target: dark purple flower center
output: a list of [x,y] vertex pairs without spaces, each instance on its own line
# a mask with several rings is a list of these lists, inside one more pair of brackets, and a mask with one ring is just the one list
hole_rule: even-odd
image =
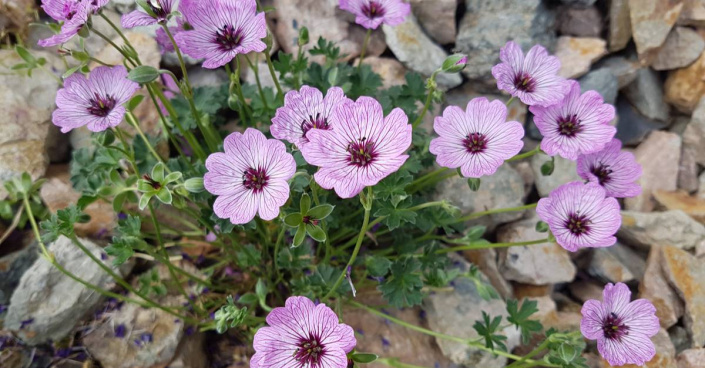
[[93,99],[92,97],[89,101],[90,106],[87,109],[90,114],[100,117],[104,117],[108,115],[112,110],[115,106],[117,102],[115,98],[109,95],[102,96],[95,92]]
[[577,114],[574,114],[558,118],[558,134],[569,137],[574,137],[578,133],[582,131],[582,125],[580,119],[578,119]]
[[167,17],[170,12],[170,9],[166,9],[163,5],[161,0],[152,0],[147,3],[158,20],[166,20]]
[[530,93],[535,91],[536,87],[536,81],[528,74],[524,72],[516,73],[513,83],[515,88],[518,90]]
[[463,140],[463,144],[468,152],[473,154],[480,153],[484,152],[487,147],[487,139],[485,135],[481,133],[471,133],[466,136]]
[[600,163],[599,165],[590,167],[590,172],[598,178],[599,184],[603,185],[612,180],[610,175],[614,172],[609,168],[611,166]]
[[376,151],[376,147],[375,143],[366,139],[366,137],[364,137],[358,141],[352,142],[349,144],[347,149],[350,154],[350,164],[360,167],[366,167],[375,160],[378,155]]
[[381,4],[376,1],[370,1],[369,3],[362,6],[362,13],[368,17],[372,19],[376,18],[383,17],[386,12],[384,8]]
[[304,338],[300,341],[297,349],[294,355],[295,360],[302,364],[303,367],[318,367],[322,358],[326,351],[325,346],[321,343],[320,338],[312,333],[309,333],[308,338]]
[[316,219],[314,219],[309,216],[304,216],[302,220],[303,223],[306,224],[318,225],[320,221]]
[[309,120],[303,120],[301,124],[301,128],[303,133],[302,136],[305,137],[307,132],[312,129],[319,129],[328,130],[329,126],[326,118],[322,117],[320,113],[317,113],[315,117],[309,114]]
[[619,340],[623,337],[629,334],[629,327],[624,324],[623,319],[613,312],[612,312],[602,321],[602,327],[603,333],[605,338],[612,340]]
[[222,51],[231,51],[237,47],[240,46],[244,35],[240,29],[236,29],[231,25],[224,25],[216,34],[215,42],[219,45]]
[[578,236],[585,234],[591,229],[589,225],[591,221],[587,217],[583,215],[577,214],[569,214],[569,218],[565,221],[565,225],[568,229],[573,235]]
[[260,193],[268,185],[269,177],[266,172],[263,168],[248,168],[243,175],[243,184],[247,189],[251,190],[256,193]]

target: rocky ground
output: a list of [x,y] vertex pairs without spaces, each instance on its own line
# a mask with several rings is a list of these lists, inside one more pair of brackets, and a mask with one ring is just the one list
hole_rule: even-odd
[[[563,62],[562,75],[580,80],[583,90],[595,89],[617,107],[617,135],[643,166],[642,195],[624,201],[623,223],[617,246],[570,254],[553,244],[467,252],[456,261],[459,268],[474,262],[503,297],[538,299],[543,326],[574,330],[579,327],[581,302],[600,298],[604,282],[626,282],[639,297],[653,300],[663,329],[654,338],[658,355],[646,367],[705,367],[705,187],[705,0],[411,0],[414,16],[396,28],[385,27],[374,32],[365,62],[383,76],[385,86],[402,84],[408,70],[430,75],[450,52],[468,53],[468,66],[462,75],[443,75],[438,82],[447,90],[446,103],[464,106],[470,98],[483,94],[499,99],[490,70],[498,58],[499,48],[512,38],[526,49],[537,42],[552,50]],[[107,367],[245,367],[250,349],[239,344],[237,336],[202,335],[159,311],[107,301],[59,274],[39,258],[29,234],[16,230],[0,246],[0,327],[0,367],[39,366],[81,367],[86,357]],[[58,83],[38,70],[29,78],[9,69],[21,60],[9,49],[0,49],[0,181],[28,171],[35,177],[48,177],[40,196],[52,213],[79,199],[69,183],[69,151],[91,143],[87,130],[77,130],[63,136],[50,122]],[[505,359],[413,332],[355,310],[347,310],[343,318],[359,332],[358,349],[426,367],[504,367]],[[540,167],[547,157],[538,157],[500,168],[496,175],[483,180],[480,191],[471,193],[465,181],[455,177],[439,185],[437,194],[467,212],[531,203],[563,183],[578,179],[574,163],[557,157],[553,176],[541,176]],[[336,42],[350,61],[359,55],[365,31],[337,7],[337,0],[269,0],[278,10],[269,16],[279,49],[296,52],[297,27],[307,25],[312,41],[321,36]],[[505,313],[502,301],[483,301],[473,283],[462,280],[449,289],[431,292],[421,308],[387,312],[399,318],[459,337],[476,337],[471,325],[484,309],[494,315]],[[26,44],[33,46],[46,30],[28,26],[36,9],[33,0],[0,0],[0,28],[26,37]],[[475,222],[489,227],[491,238],[504,242],[539,239],[529,213],[498,214]],[[109,206],[96,203],[87,208],[92,220],[78,229],[88,248],[100,257],[118,217]],[[96,284],[110,287],[110,278],[68,244],[64,238],[50,246],[65,267]],[[175,56],[160,54],[148,28],[126,33],[147,65],[175,68]],[[526,107],[515,101],[511,117],[527,124],[526,149],[533,149],[541,138]],[[191,81],[197,85],[213,85],[228,81],[223,71],[207,71],[191,60]],[[86,46],[102,60],[119,64],[119,56],[100,39],[90,38]],[[32,50],[35,55],[46,58],[48,70],[60,75],[66,68],[52,50]],[[157,112],[144,103],[139,114],[148,132],[157,129]],[[132,0],[113,0],[109,16],[114,19],[134,6]],[[587,353],[592,367],[609,367],[593,351]],[[376,294],[363,291],[358,297],[371,304],[382,303]],[[169,293],[162,302],[171,306],[185,303],[178,295]],[[507,330],[510,346],[518,345],[517,331]],[[15,37],[0,30],[5,45]],[[253,73],[244,72],[244,80],[253,81]],[[103,33],[118,37],[108,28]],[[3,234],[9,223],[0,224]],[[117,270],[128,275],[130,268]]]

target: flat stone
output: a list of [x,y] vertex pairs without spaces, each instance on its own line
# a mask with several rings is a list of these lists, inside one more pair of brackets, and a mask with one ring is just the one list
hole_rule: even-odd
[[683,143],[684,149],[690,152],[693,156],[694,161],[698,164],[705,166],[705,145],[705,98],[702,98],[694,111],[690,122],[685,129],[683,136]]
[[701,223],[705,224],[705,200],[688,194],[681,191],[670,192],[662,191],[656,191],[654,194],[656,200],[668,210],[680,210]]
[[490,283],[499,294],[504,298],[510,298],[513,294],[513,287],[502,275],[498,267],[497,260],[497,252],[493,249],[482,249],[478,250],[468,250],[463,252],[463,257],[478,267],[480,270],[487,278]]
[[363,64],[370,65],[373,71],[381,76],[383,84],[381,88],[387,89],[393,86],[403,85],[406,84],[405,76],[408,72],[405,66],[394,58],[382,57],[366,57],[363,62]]
[[653,70],[648,68],[638,70],[636,79],[623,90],[626,97],[644,117],[666,124],[669,120],[670,107],[664,100],[664,95],[662,85],[663,84],[657,73]]
[[632,60],[622,56],[610,56],[597,62],[594,69],[606,68],[610,70],[617,80],[620,89],[625,87],[633,82],[637,77],[637,73],[641,66],[638,61]]
[[697,349],[689,349],[682,352],[678,355],[677,360],[678,368],[702,368],[705,361],[705,348],[699,348]]
[[[358,308],[344,307],[342,317],[346,324],[350,325],[356,332],[357,344],[356,349],[381,356],[398,357],[402,363],[431,367],[437,364],[441,367],[450,367],[452,363],[444,356],[433,337],[411,330],[395,323],[391,323],[380,317],[374,316],[365,311]],[[401,309],[385,308],[384,313],[396,318],[403,320],[414,325],[422,325],[426,323],[423,313],[419,307]],[[355,299],[362,304],[374,307],[383,307],[387,304],[376,291],[360,291]]]
[[632,36],[632,32],[629,5],[629,0],[613,0],[609,2],[608,21],[608,38],[609,50],[613,52],[621,50],[625,48],[629,42]]
[[624,145],[636,145],[642,142],[651,132],[664,128],[664,123],[649,119],[640,114],[634,106],[623,96],[618,96],[616,105],[617,119],[618,117],[616,138],[623,142]]
[[603,25],[602,15],[597,8],[593,6],[585,7],[569,7],[561,7],[558,11],[556,26],[559,33],[566,36],[585,37],[600,37]]
[[[475,192],[471,191],[465,178],[458,176],[451,177],[439,183],[436,187],[435,200],[447,200],[453,205],[459,207],[463,214],[468,214],[495,208],[509,208],[523,205],[524,191],[524,184],[520,175],[510,165],[502,165],[494,175],[482,178],[479,190]],[[509,213],[496,214],[469,221],[467,226],[478,225],[483,225],[491,229],[500,224],[517,220],[522,217],[522,212],[507,212]]]
[[625,199],[625,209],[635,211],[650,211],[654,209],[654,204],[652,192],[656,190],[662,190],[671,191],[676,190],[677,186],[678,170],[678,163],[680,162],[681,146],[681,138],[676,134],[668,132],[658,131],[653,131],[644,142],[640,144],[634,152],[636,160],[642,167],[642,175],[638,182],[642,188],[642,193],[638,196]]
[[[5,328],[15,332],[26,344],[33,345],[60,340],[69,334],[80,321],[97,306],[103,296],[89,289],[65,275],[43,258],[39,258],[23,275],[17,288],[11,299],[9,309],[5,321]],[[66,237],[60,237],[57,241],[50,245],[49,250],[54,256],[57,262],[67,270],[88,283],[99,286],[103,289],[111,289],[114,285],[112,278],[88,257]],[[98,246],[86,239],[79,239],[99,260],[103,252]],[[111,268],[110,259],[104,262]],[[115,272],[119,272],[118,268],[113,268]]]
[[451,44],[455,42],[456,38],[456,12],[458,4],[458,0],[439,0],[430,2],[423,0],[411,0],[412,11],[424,29],[434,40],[440,44]]
[[693,347],[702,347],[705,343],[705,268],[702,267],[702,261],[687,252],[672,246],[667,246],[662,249],[663,253],[662,266],[665,274],[669,281],[674,287],[685,304],[684,325],[688,331],[692,339]]
[[[423,307],[426,313],[429,328],[434,331],[445,334],[471,340],[477,339],[479,336],[475,330],[467,326],[468,321],[482,320],[482,310],[493,316],[507,316],[505,303],[498,299],[485,300],[481,298],[473,281],[466,278],[457,278],[454,283],[452,291],[440,290],[432,293],[424,300]],[[454,363],[464,366],[490,368],[500,368],[506,365],[506,357],[495,356],[485,351],[471,347],[465,344],[444,339],[437,338],[436,341],[444,355]],[[518,344],[518,331],[512,327],[508,327],[501,331],[508,336],[507,346],[510,350]]]
[[[3,113],[0,119],[0,182],[5,182],[19,176],[24,172],[28,172],[36,180],[44,174],[49,161],[46,149],[46,143],[51,123],[51,115],[55,105],[55,97],[59,86],[56,80],[41,70],[35,70],[29,78],[24,71],[11,70],[12,66],[24,62],[13,50],[0,50],[0,85],[4,87],[0,91],[0,109]],[[49,52],[32,50],[32,54],[37,58],[43,58],[47,60],[45,67],[59,75],[63,73],[63,65],[58,57]],[[0,199],[4,199],[7,193],[3,185],[0,189]]]
[[536,180],[536,187],[540,196],[543,197],[549,196],[550,192],[562,185],[574,181],[582,181],[576,170],[576,163],[577,162],[565,159],[559,156],[555,156],[554,166],[555,165],[553,173],[549,176],[544,176],[541,172],[540,168],[545,162],[551,160],[548,156],[541,154],[531,157],[531,164]]
[[664,85],[665,95],[666,102],[670,103],[680,111],[690,115],[695,109],[697,105],[705,94],[705,59],[705,52],[703,52],[696,61],[686,67],[669,72],[669,73]]
[[705,247],[705,226],[699,223],[682,211],[678,210],[673,211],[646,213],[627,211],[622,211],[622,225],[617,234],[618,238],[628,244],[643,249],[648,249],[653,246],[670,245],[686,250],[696,249]]
[[584,303],[588,300],[602,300],[604,286],[596,282],[584,280],[580,280],[569,284],[568,288],[572,296]]
[[[698,173],[699,169],[695,158],[698,150],[691,147],[685,146],[685,142],[684,144],[679,165],[678,184],[678,188],[689,193],[695,192],[699,189]],[[684,139],[688,139],[687,135]]]
[[671,29],[678,18],[683,7],[682,0],[629,0],[629,4],[630,16],[633,38],[636,45],[640,60],[652,60],[659,49],[664,43]]
[[616,103],[619,87],[618,80],[609,68],[598,68],[590,71],[582,77],[579,80],[582,92],[593,90],[598,92],[602,96],[605,103],[612,104]]
[[[572,262],[567,251],[555,243],[547,243],[525,246],[517,246],[499,250],[499,264],[503,277],[509,280],[536,285],[552,284],[572,281],[576,274],[576,268]],[[497,237],[499,242],[519,242],[536,240],[546,238],[546,234],[537,232],[534,227],[539,220],[536,216],[498,228]]]
[[705,199],[705,172],[704,172],[698,177],[699,185],[699,186],[697,194],[698,198]]
[[668,36],[663,46],[658,52],[652,66],[656,70],[670,70],[685,67],[697,60],[700,55],[705,49],[705,40],[695,31],[686,27],[675,27]]
[[604,40],[594,37],[578,37],[562,36],[557,39],[555,54],[559,59],[561,63],[561,68],[558,74],[566,78],[576,78],[583,75],[589,71],[592,64],[603,56],[607,54],[606,43]]
[[[46,178],[47,181],[40,190],[40,196],[50,212],[53,213],[76,203],[81,196],[81,194],[73,189],[70,179],[69,169],[68,165],[56,165],[49,168]],[[98,238],[106,236],[117,226],[117,215],[114,211],[111,204],[101,200],[92,203],[85,208],[84,212],[90,216],[89,222],[75,224],[75,230],[78,235],[93,238]]]
[[669,328],[677,323],[685,312],[685,307],[683,302],[674,289],[669,283],[662,268],[662,247],[652,247],[647,260],[645,273],[639,285],[639,298],[649,299],[656,308],[656,314],[663,328]]
[[460,24],[456,44],[459,51],[468,54],[468,65],[463,73],[471,79],[481,81],[491,85],[495,83],[490,70],[499,61],[499,50],[510,40],[517,42],[526,53],[534,44],[540,44],[550,50],[554,50],[555,40],[554,29],[555,14],[540,0],[498,0],[494,1],[476,0],[465,0],[466,12]]
[[591,275],[605,282],[615,283],[620,282],[624,283],[641,280],[644,275],[646,264],[644,260],[635,252],[629,248],[619,243],[610,247],[594,249],[590,262],[587,268],[587,272]]
[[[3,243],[3,254],[0,258],[0,305],[7,305],[12,295],[19,283],[21,278],[27,270],[32,266],[38,255],[39,250],[37,244],[33,243],[27,246],[23,246],[22,241],[10,238]],[[14,248],[19,248],[18,250],[5,254],[6,251]]]
[[[399,61],[403,63],[406,67],[427,77],[440,67],[445,59],[449,54],[430,39],[424,32],[415,17],[410,14],[405,22],[397,26],[392,27],[387,25],[382,26],[386,39],[387,44]],[[448,74],[442,73],[437,76],[437,81],[439,85],[445,88],[452,88],[462,84],[462,77],[458,74]]]
[[682,25],[687,25],[699,27],[705,27],[705,3],[702,2],[702,0],[683,0],[683,8],[679,17],[677,24]]

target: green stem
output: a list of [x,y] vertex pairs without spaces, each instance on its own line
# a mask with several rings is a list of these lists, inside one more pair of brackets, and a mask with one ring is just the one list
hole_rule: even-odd
[[514,368],[523,367],[526,362],[547,348],[548,348],[550,341],[547,337],[542,343],[533,350],[519,360],[517,360],[511,364],[505,368]]
[[230,80],[233,82],[235,91],[241,106],[243,110],[243,115],[242,113],[240,117],[243,122],[248,121],[251,114],[250,110],[248,105],[246,105],[245,99],[242,93],[242,87],[240,81],[241,64],[240,63],[239,58],[236,57],[236,69]]
[[[167,121],[158,103],[155,94],[148,84],[147,90],[151,100],[157,111],[159,115],[160,119],[160,124],[164,132],[167,136],[178,153],[182,157],[186,157],[182,151],[180,143],[172,133],[170,128],[166,124]],[[193,170],[194,168],[189,159],[185,159],[186,164]]]
[[415,129],[418,125],[420,125],[425,115],[429,109],[432,101],[432,91],[429,91],[427,98],[422,111],[418,118],[415,121],[411,127]]
[[384,365],[395,368],[427,368],[425,367],[419,366],[405,363],[401,362],[396,358],[382,358],[375,360],[374,363],[384,364]]
[[278,253],[286,231],[286,226],[282,221],[281,228],[281,229],[277,237],[275,244],[274,252],[273,257],[273,262],[275,270],[275,272],[278,277],[281,276],[281,273],[278,266]]
[[529,245],[542,244],[547,243],[551,241],[550,239],[541,239],[537,240],[520,242],[490,243],[484,243],[472,244],[454,247],[445,248],[437,250],[436,253],[440,254],[449,253],[457,251],[472,250],[485,249],[504,248],[516,246],[524,246]]
[[479,212],[472,213],[462,217],[456,219],[452,222],[447,224],[462,223],[470,220],[488,215],[510,212],[521,211],[536,208],[538,203],[535,203],[522,206],[507,208],[503,208],[490,210]]
[[363,43],[360,55],[360,58],[359,63],[357,67],[358,71],[361,69],[367,48],[371,37],[372,29],[368,29],[365,37]]
[[518,154],[506,160],[505,162],[511,162],[521,160],[535,155],[541,152],[540,144],[538,144],[536,148],[530,151],[520,154]]
[[[150,152],[158,162],[164,163],[164,161],[160,155],[156,152],[154,148],[149,141],[149,140],[139,126],[139,124],[136,119],[136,118],[132,113],[128,111],[126,115],[128,121],[136,130],[138,134],[144,142]],[[165,166],[165,170],[169,171],[169,169]]]
[[248,64],[253,71],[255,76],[255,79],[259,94],[260,94],[262,101],[265,110],[269,110],[269,107],[261,85],[261,82],[259,76],[258,67],[259,67],[256,62],[252,63],[247,55],[245,55],[246,60]]
[[[135,51],[135,59],[136,65],[141,65],[141,60],[140,62],[139,56],[135,49],[127,38],[119,27],[118,27],[106,16],[101,12],[99,14],[116,32],[122,39],[126,46]],[[114,43],[111,42],[113,46],[120,50],[120,49],[116,47]],[[96,32],[95,30],[92,31]]]
[[128,161],[132,167],[135,174],[139,175],[139,171],[137,167],[133,156],[132,151],[123,134],[122,130],[117,126],[112,129],[124,148],[124,152],[128,157]]
[[512,103],[515,98],[516,97],[512,96],[511,97],[505,104],[506,107],[507,105],[507,107]]
[[128,61],[134,66],[139,65],[138,63],[133,60],[132,59],[129,55],[125,53],[123,49],[122,49],[109,38],[105,35],[97,30],[93,28],[90,31],[97,35],[104,40],[114,48]]
[[184,129],[179,120],[178,115],[170,101],[166,97],[159,86],[154,84],[147,85],[157,96],[162,103],[169,114],[169,116],[181,134],[187,141],[193,150],[194,154],[202,161],[205,161],[206,155],[200,144],[190,131]]
[[370,214],[372,207],[372,187],[368,187],[366,199],[367,203],[362,203],[365,208],[363,223],[357,238],[356,244],[350,259],[331,289],[328,292],[322,299],[325,300],[329,298],[338,288],[342,283],[347,273],[348,268],[353,265],[359,252],[369,225]]
[[269,71],[271,75],[276,88],[277,89],[278,97],[282,98],[283,97],[283,93],[278,77],[277,77],[271,60],[271,56],[269,55],[269,51],[265,51],[265,57],[267,62]]

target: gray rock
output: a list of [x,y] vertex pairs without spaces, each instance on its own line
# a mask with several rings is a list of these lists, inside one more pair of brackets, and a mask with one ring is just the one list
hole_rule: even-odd
[[[59,86],[56,80],[41,70],[36,70],[32,73],[32,77],[28,77],[25,72],[12,70],[12,66],[24,62],[13,50],[0,50],[0,85],[3,86],[0,92],[0,110],[3,114],[0,118],[0,182],[5,182],[25,172],[29,172],[33,179],[41,177],[45,172],[49,161],[46,151],[46,143],[51,123],[51,114],[55,105],[55,97]],[[42,51],[31,51],[36,58],[42,57],[47,60],[46,67],[58,75],[62,74],[63,66],[59,58],[50,52]],[[0,190],[0,200],[6,196],[4,185]]]
[[[468,326],[468,321],[482,320],[482,310],[493,316],[507,316],[504,302],[498,299],[486,300],[481,298],[473,281],[466,278],[459,278],[454,283],[454,291],[439,290],[429,295],[424,301],[423,307],[426,312],[428,324],[431,330],[441,333],[466,339],[474,340],[479,337],[476,331]],[[472,367],[495,368],[505,367],[506,357],[495,356],[490,353],[476,348],[470,347],[465,344],[438,338],[436,340],[443,354],[456,364]],[[513,327],[507,327],[503,331],[508,337],[507,345],[510,350],[518,343],[518,331]]]
[[[438,184],[434,196],[435,200],[448,200],[452,204],[460,208],[463,214],[484,211],[490,209],[523,206],[524,190],[524,184],[520,175],[510,165],[502,165],[494,175],[482,178],[480,187],[477,192],[470,191],[466,178],[458,176],[446,179]],[[482,225],[492,228],[500,224],[517,220],[522,217],[522,212],[510,212],[501,214],[495,214],[470,221],[468,225]]]
[[[37,257],[39,251],[36,242],[28,246],[23,247],[19,250],[0,257],[0,305],[6,305],[9,301],[21,278],[28,268],[32,266]],[[3,247],[12,247],[7,239]]]
[[701,368],[703,363],[705,360],[705,348],[699,348],[695,349],[689,349],[684,351],[679,354],[677,358],[678,368]]
[[[442,65],[443,62],[448,55],[441,47],[436,44],[425,34],[414,16],[410,15],[405,22],[397,26],[391,27],[387,25],[383,25],[383,29],[386,39],[387,44],[396,57],[400,61],[408,68],[425,76],[429,76]],[[458,74],[448,74],[442,73],[438,75],[436,79],[440,87],[451,88],[456,87],[462,83],[462,77]]]
[[629,0],[613,0],[609,2],[608,22],[608,38],[609,50],[612,52],[618,51],[624,49],[627,45],[632,36],[631,22],[629,8]]
[[705,48],[705,40],[695,31],[686,27],[676,27],[669,34],[663,46],[658,52],[652,66],[656,70],[671,70],[687,66],[696,61]]
[[597,8],[593,6],[584,8],[578,7],[563,7],[558,10],[556,25],[558,32],[563,35],[581,37],[600,37],[603,24],[602,16]]
[[611,283],[636,281],[641,280],[644,275],[646,264],[644,260],[635,252],[629,248],[619,243],[610,247],[594,249],[590,262],[587,268],[589,274],[600,279],[605,282],[613,282]]
[[660,129],[664,127],[663,123],[657,122],[649,119],[640,114],[625,98],[620,96],[617,100],[616,108],[618,120],[616,138],[622,141],[626,145],[636,145],[640,143],[653,131]]
[[627,98],[637,109],[642,115],[649,119],[665,123],[669,120],[670,107],[664,100],[663,87],[663,83],[656,72],[651,69],[645,68],[638,71],[636,80],[630,84],[624,89],[624,93]]
[[456,38],[456,23],[455,18],[458,4],[458,0],[440,0],[434,1],[416,0],[412,0],[411,3],[413,13],[417,18],[419,22],[427,33],[439,44],[451,44],[455,42]]
[[602,96],[605,103],[612,104],[616,103],[619,87],[618,80],[609,68],[601,68],[592,70],[579,79],[582,93],[589,90],[593,90],[599,92]]
[[641,66],[638,61],[634,61],[621,56],[611,56],[596,62],[595,69],[608,68],[617,80],[620,89],[625,87],[633,82],[637,77],[637,73]]
[[690,122],[686,128],[683,135],[683,146],[684,150],[688,150],[693,156],[694,161],[704,167],[705,165],[705,98],[702,98],[694,111]]
[[653,190],[675,191],[677,189],[678,165],[680,161],[681,149],[681,137],[674,133],[659,131],[653,131],[644,142],[640,144],[634,152],[636,160],[642,167],[642,175],[638,182],[642,186],[642,191],[638,196],[625,199],[625,208],[628,210],[643,211],[650,211],[654,209]]
[[[508,280],[535,285],[553,284],[572,281],[576,274],[576,268],[572,262],[567,251],[555,243],[546,242],[541,244],[525,246],[517,246],[499,250],[499,263],[502,274]],[[497,232],[498,242],[519,242],[536,240],[548,237],[545,233],[539,233],[534,229],[539,219],[534,216],[525,220],[503,226]]]
[[685,251],[671,246],[666,246],[662,248],[662,257],[661,261],[664,273],[669,282],[676,290],[679,296],[685,303],[684,325],[688,331],[689,335],[692,339],[692,347],[697,348],[702,347],[705,343],[705,269],[702,265],[702,261]]
[[662,368],[671,367],[675,367],[676,363],[676,350],[666,330],[661,328],[658,333],[650,338],[654,344],[656,352],[655,356],[644,366],[646,367]]
[[[198,67],[189,71],[189,80],[193,87],[213,87],[220,86],[226,83],[229,83],[229,77],[223,69],[207,69]],[[266,86],[275,87],[266,64],[265,62],[263,70],[261,64],[259,74],[264,88]],[[245,80],[249,83],[246,76]],[[254,83],[254,78],[251,82]]]
[[[4,327],[15,332],[25,343],[33,345],[60,340],[70,333],[78,322],[93,310],[100,301],[102,296],[94,291],[89,289],[60,272],[56,267],[41,257],[23,275],[15,292],[12,296]],[[61,237],[49,247],[49,251],[53,254],[57,262],[67,270],[86,282],[109,290],[113,285],[113,279],[88,257],[66,237]],[[97,257],[101,257],[102,250],[90,241],[82,239],[82,243]]]
[[567,5],[574,6],[583,7],[587,7],[593,5],[598,0],[561,0],[562,3]]
[[671,210],[673,211],[646,213],[630,211],[622,211],[622,225],[616,236],[621,240],[626,243],[642,249],[647,249],[654,246],[671,245],[681,249],[690,250],[705,247],[705,226],[697,222],[681,210]]
[[543,154],[539,154],[531,157],[531,166],[536,179],[536,186],[539,194],[542,198],[548,196],[550,192],[562,185],[574,181],[582,181],[576,170],[576,162],[563,158],[559,156],[555,156],[554,166],[555,165],[552,175],[548,176],[544,176],[541,172],[540,168],[545,162],[550,160],[550,157]]
[[662,44],[663,45],[671,29],[674,25],[683,7],[682,1],[662,0],[629,0],[629,8],[633,39],[636,45],[640,60],[652,61]]
[[573,297],[584,303],[588,300],[602,300],[604,286],[601,284],[593,281],[582,280],[571,283],[568,287]]
[[[677,354],[689,349],[692,345],[690,338],[686,329],[678,325],[676,325],[668,329],[669,336],[674,345]],[[702,357],[701,361],[705,361],[705,357]]]
[[546,7],[541,0],[499,0],[495,1],[477,0],[466,0],[466,13],[460,24],[456,43],[456,47],[462,52],[468,54],[468,65],[464,72],[469,78],[486,82],[492,81],[491,69],[499,60],[499,50],[510,40],[517,42],[526,52],[532,45],[539,44],[553,51],[555,43],[555,36],[553,30],[555,18],[554,12]]

